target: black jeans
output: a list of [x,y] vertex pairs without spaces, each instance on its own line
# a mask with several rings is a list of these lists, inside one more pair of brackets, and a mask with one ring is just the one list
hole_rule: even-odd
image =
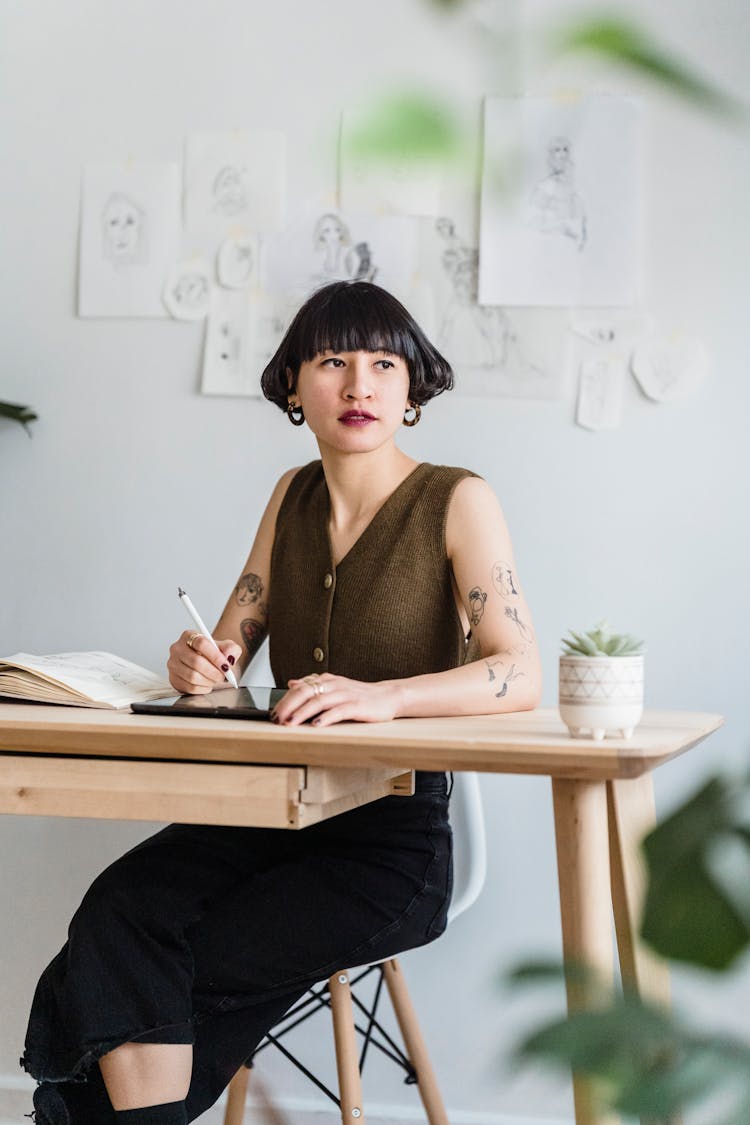
[[283,1014],[311,986],[340,968],[368,963],[429,942],[445,929],[452,882],[451,839],[445,774],[420,773],[413,797],[390,796],[302,830],[171,825],[125,854],[96,878],[71,922],[68,941],[42,975],[33,1000],[22,1064],[37,1080],[59,1083],[63,1097],[69,1089],[72,1121],[99,1121],[80,1110],[83,1081],[92,1076],[91,1097],[102,1084],[93,1062],[125,1041],[194,1044],[193,1074],[187,1102],[190,1121],[212,1105],[240,1065]]

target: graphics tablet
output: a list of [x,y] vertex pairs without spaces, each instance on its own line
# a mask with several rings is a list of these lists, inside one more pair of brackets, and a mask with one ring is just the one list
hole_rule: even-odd
[[235,689],[228,686],[203,695],[172,695],[144,702],[132,702],[130,711],[140,714],[175,715],[201,717],[245,719],[268,719],[270,711],[285,693],[284,689],[265,687],[242,687]]

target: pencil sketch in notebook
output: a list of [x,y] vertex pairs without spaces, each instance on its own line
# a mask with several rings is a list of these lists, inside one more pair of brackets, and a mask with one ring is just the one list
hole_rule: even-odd
[[105,652],[68,652],[51,655],[38,655],[18,653],[0,660],[0,695],[33,701],[93,707],[124,708],[134,701],[158,698],[174,692],[168,681],[148,670],[121,657]]

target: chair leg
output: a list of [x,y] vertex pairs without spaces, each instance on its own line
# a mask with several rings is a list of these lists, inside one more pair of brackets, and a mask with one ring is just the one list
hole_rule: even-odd
[[416,1072],[419,1092],[427,1117],[429,1125],[450,1125],[435,1075],[401,968],[396,958],[383,963],[383,971],[392,1004],[409,1058]]
[[242,1065],[236,1073],[230,1083],[227,1090],[227,1102],[223,1125],[242,1125],[243,1121],[249,1074],[249,1068]]
[[354,1121],[359,1125],[366,1125],[362,1102],[361,1076],[359,1070],[353,1008],[348,972],[340,971],[331,976],[328,982],[332,1013],[342,1124],[349,1125]]

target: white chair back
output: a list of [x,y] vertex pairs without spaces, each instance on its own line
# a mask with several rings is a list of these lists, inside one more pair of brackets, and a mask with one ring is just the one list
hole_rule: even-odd
[[453,830],[454,846],[454,888],[447,921],[451,922],[475,902],[481,891],[486,877],[486,840],[484,816],[478,774],[471,772],[456,772],[454,776],[454,784],[450,802],[450,817]]

